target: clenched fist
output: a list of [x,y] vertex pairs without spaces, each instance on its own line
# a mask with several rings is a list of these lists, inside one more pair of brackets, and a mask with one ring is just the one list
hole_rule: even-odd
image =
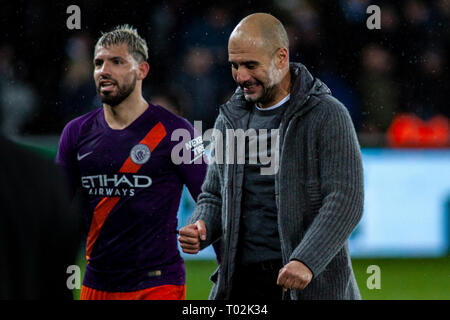
[[284,291],[291,289],[302,290],[309,284],[312,279],[313,275],[310,269],[300,261],[293,260],[280,269],[277,281],[277,285],[283,287]]
[[193,224],[188,225],[184,227],[179,230],[179,235],[178,240],[182,249],[183,253],[193,254],[197,254],[200,250],[200,240],[206,240],[206,228],[205,224],[203,220],[199,220]]

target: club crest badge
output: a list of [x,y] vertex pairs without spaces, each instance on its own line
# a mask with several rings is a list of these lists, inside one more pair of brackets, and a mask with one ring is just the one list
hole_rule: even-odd
[[147,145],[143,144],[139,144],[134,146],[131,150],[130,155],[131,160],[136,164],[140,165],[146,163],[150,158],[151,153],[149,148]]

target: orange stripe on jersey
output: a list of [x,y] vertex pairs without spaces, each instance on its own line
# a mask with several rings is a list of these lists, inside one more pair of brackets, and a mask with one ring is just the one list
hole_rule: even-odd
[[[94,245],[100,233],[100,231],[105,221],[109,214],[121,198],[119,197],[104,197],[97,205],[94,211],[92,220],[87,238],[86,251],[86,259],[89,260]],[[148,146],[151,152],[153,151],[166,135],[166,130],[161,122],[160,122],[152,128],[145,137],[141,140],[139,144],[144,144]],[[122,173],[136,173],[141,168],[142,164],[135,164],[129,156],[119,171]]]
[[120,199],[120,197],[104,197],[98,204],[95,208],[88,235],[86,247],[86,258],[89,259],[93,246],[98,236],[106,218],[110,212],[114,207]]
[[[166,135],[166,131],[164,127],[161,122],[154,126],[147,135],[141,140],[140,144],[144,144],[148,146],[151,152],[153,151],[160,142]],[[136,164],[132,161],[129,156],[123,165],[119,172],[124,173],[136,173],[142,165]]]

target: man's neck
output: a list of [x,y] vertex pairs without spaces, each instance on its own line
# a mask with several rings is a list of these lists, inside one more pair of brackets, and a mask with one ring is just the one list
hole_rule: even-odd
[[141,115],[145,112],[149,105],[142,96],[141,94],[134,95],[134,92],[118,105],[112,107],[106,104],[103,105],[105,120],[111,129],[119,130],[123,129],[127,127]]

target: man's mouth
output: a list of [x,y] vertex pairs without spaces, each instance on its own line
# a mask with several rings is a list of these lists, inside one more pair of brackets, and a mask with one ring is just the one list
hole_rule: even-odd
[[101,91],[108,91],[112,90],[115,85],[115,82],[108,80],[103,80],[99,82],[99,84]]
[[247,84],[243,86],[244,92],[244,93],[249,94],[251,94],[255,92],[256,90],[260,85],[258,83],[254,83],[252,84]]

